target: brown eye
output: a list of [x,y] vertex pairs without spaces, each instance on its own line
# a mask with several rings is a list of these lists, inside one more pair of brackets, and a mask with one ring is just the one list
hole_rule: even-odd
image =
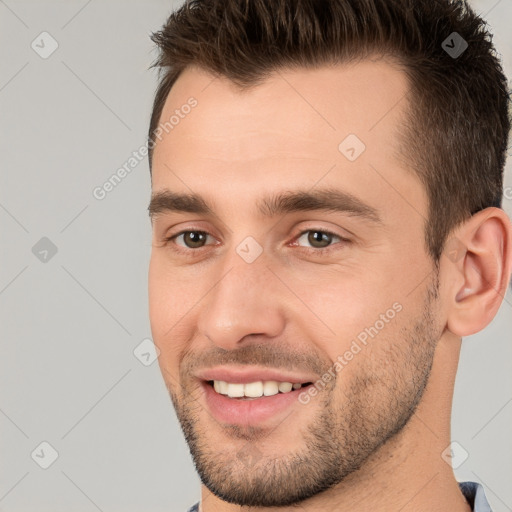
[[303,230],[291,245],[296,247],[299,246],[302,253],[306,253],[311,256],[322,256],[330,254],[334,251],[340,251],[345,249],[352,244],[351,240],[328,230],[315,228]]
[[[193,249],[203,247],[205,244],[208,234],[204,232],[198,231],[186,231],[179,234],[175,237],[178,241],[182,236],[184,246]],[[182,245],[181,243],[177,245]]]
[[312,231],[314,230],[308,232],[308,242],[314,247],[318,248],[322,248],[326,247],[331,244],[332,240],[332,236],[328,233],[320,231]]

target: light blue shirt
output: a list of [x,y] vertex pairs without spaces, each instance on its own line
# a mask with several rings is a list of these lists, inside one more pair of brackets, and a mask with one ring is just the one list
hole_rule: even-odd
[[[485,495],[484,490],[481,484],[474,482],[466,481],[468,482],[459,482],[459,486],[463,494],[471,507],[472,512],[492,512],[492,511]],[[199,512],[199,503],[197,503],[189,509],[188,512]]]
[[475,482],[471,482],[459,482],[459,486],[466,499],[472,508],[473,512],[493,512],[486,498],[484,490],[481,484]]

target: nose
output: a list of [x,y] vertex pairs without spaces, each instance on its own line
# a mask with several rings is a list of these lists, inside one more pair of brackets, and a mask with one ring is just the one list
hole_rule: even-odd
[[202,302],[202,308],[199,314],[198,325],[199,332],[217,346],[227,350],[235,349],[243,343],[249,335],[258,335],[259,338],[274,337],[282,333],[285,323],[282,297],[283,289],[282,284],[267,267],[263,257],[251,263],[244,262],[236,255],[223,267],[224,271],[220,278]]

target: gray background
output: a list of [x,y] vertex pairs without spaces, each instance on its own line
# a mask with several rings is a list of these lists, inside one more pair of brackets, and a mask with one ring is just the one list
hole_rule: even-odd
[[[36,511],[183,511],[199,498],[199,483],[156,362],[146,367],[132,351],[151,334],[148,317],[147,273],[152,233],[146,210],[151,189],[147,161],[143,161],[102,201],[93,198],[92,189],[101,185],[144,144],[157,73],[147,70],[155,55],[148,33],[159,29],[177,3],[161,0],[139,1],[31,1],[0,0],[0,117],[2,125],[0,191],[0,323],[1,327],[0,414],[1,443],[0,510],[7,512]],[[464,340],[454,400],[453,437],[470,455],[456,471],[457,479],[481,481],[495,512],[512,511],[512,342],[512,296],[510,289],[497,317],[485,331]],[[478,12],[486,13],[508,76],[512,76],[512,34],[508,22],[512,16],[512,6],[508,0],[473,1]],[[45,60],[30,45],[45,30],[60,46]],[[506,211],[512,215],[512,174],[508,161]],[[40,239],[47,236],[58,252],[36,257],[32,248],[49,249]],[[52,450],[39,445],[46,440],[59,454],[48,470],[39,466],[50,461]],[[50,49],[51,40],[46,38],[43,51]]]

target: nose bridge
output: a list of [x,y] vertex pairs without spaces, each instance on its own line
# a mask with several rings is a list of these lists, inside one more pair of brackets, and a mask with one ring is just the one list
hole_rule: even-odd
[[279,295],[279,288],[274,275],[268,270],[266,259],[262,256],[249,263],[236,253],[231,257],[226,259],[223,264],[219,279],[211,290],[205,303],[201,309],[199,317],[198,327],[201,333],[217,345],[226,349],[232,349],[236,347],[239,341],[249,334],[257,334],[270,337],[277,336],[283,328],[284,322]]

